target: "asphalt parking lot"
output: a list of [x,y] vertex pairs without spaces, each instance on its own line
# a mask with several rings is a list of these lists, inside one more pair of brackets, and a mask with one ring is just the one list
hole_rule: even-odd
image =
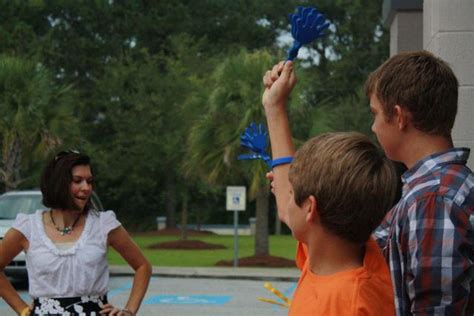
[[[259,301],[258,296],[282,302],[281,300],[263,287],[265,279],[255,279],[247,280],[207,278],[181,278],[153,276],[141,309],[138,315],[167,315],[171,316],[184,315],[188,316],[215,315],[287,315],[287,308]],[[110,290],[108,295],[111,303],[120,306],[125,305],[132,282],[132,276],[112,276],[110,280]],[[280,281],[270,280],[271,284],[290,299],[297,284],[293,281]],[[0,315],[11,316],[17,315],[9,309],[5,302],[0,301]],[[19,290],[22,297],[26,300],[30,300],[27,291],[26,284],[14,284]]]

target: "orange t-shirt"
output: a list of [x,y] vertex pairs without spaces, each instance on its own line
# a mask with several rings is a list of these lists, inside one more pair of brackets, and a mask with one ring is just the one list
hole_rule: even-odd
[[323,276],[314,274],[308,267],[309,263],[306,246],[299,242],[296,261],[302,273],[290,307],[289,314],[293,316],[314,315],[332,315],[336,316],[349,315],[395,315],[394,300],[392,285],[388,268],[378,246],[371,238],[367,243],[365,255],[362,267],[343,271],[330,275]]

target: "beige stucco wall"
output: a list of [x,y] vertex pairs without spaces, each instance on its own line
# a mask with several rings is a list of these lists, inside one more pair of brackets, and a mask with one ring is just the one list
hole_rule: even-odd
[[453,131],[453,140],[456,146],[463,146],[471,148],[471,155],[468,165],[474,170],[474,0],[424,0],[423,7],[423,48],[432,52],[450,64],[458,78],[460,85],[459,92],[458,113]]
[[450,64],[460,83],[459,93],[458,112],[453,132],[453,140],[455,145],[471,148],[471,154],[468,164],[474,171],[474,0],[424,0],[422,6],[420,1],[397,0],[384,0],[384,10],[383,14],[386,24],[390,29],[390,54],[393,55],[402,51],[424,49],[430,51]]
[[[420,11],[400,11],[394,15],[393,20],[390,26],[390,57],[402,51],[419,50],[423,49],[423,13]],[[405,35],[410,34],[409,37]]]

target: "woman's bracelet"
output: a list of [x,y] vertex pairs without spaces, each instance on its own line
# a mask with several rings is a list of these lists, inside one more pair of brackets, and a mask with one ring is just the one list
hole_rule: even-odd
[[132,316],[135,316],[135,313],[134,313],[128,309],[126,308],[122,309],[121,311],[128,314]]
[[284,164],[288,164],[292,162],[293,161],[293,157],[291,156],[286,156],[288,157],[283,157],[277,158],[271,161],[271,167],[272,169],[276,167],[277,166]]
[[30,307],[28,306],[24,308],[19,314],[21,316],[25,316],[29,315],[30,309]]

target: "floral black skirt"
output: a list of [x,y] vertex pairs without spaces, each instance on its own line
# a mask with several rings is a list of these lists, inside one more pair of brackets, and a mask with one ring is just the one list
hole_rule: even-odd
[[63,316],[100,316],[99,312],[101,311],[103,305],[107,304],[107,295],[102,296],[86,296],[78,297],[56,298],[36,298],[33,302],[33,315],[38,316],[60,315]]

